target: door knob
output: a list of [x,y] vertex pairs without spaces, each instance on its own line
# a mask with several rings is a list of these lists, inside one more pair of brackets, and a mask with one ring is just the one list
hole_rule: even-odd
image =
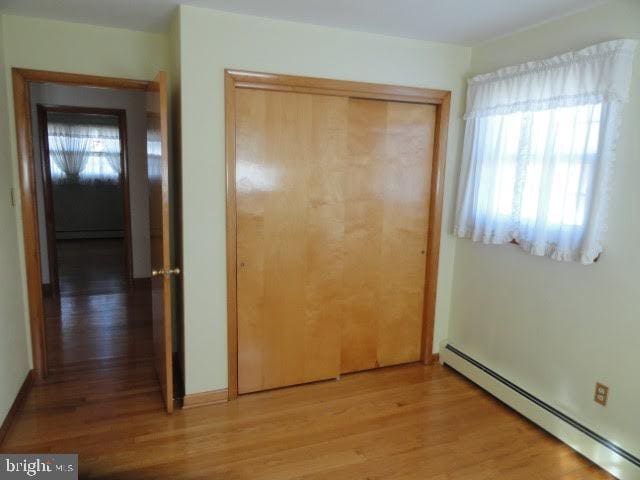
[[165,274],[165,271],[162,269],[158,270],[152,270],[151,275],[152,273],[152,277],[160,276],[161,275]]

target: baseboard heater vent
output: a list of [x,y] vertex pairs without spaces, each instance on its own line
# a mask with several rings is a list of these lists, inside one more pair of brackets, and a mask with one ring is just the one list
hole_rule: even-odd
[[[626,460],[640,469],[640,459],[609,440],[601,435],[597,433],[520,387],[498,373],[451,345],[446,343],[445,349],[455,355],[467,362],[534,404],[582,433],[588,437]],[[447,363],[446,355],[442,362],[457,370],[456,366]]]

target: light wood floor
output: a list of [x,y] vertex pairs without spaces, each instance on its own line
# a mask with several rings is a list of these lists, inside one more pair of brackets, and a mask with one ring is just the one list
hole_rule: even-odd
[[49,356],[54,368],[45,382],[35,385],[0,449],[5,452],[79,453],[81,478],[255,480],[265,479],[350,480],[359,479],[498,480],[584,480],[613,478],[445,366],[408,365],[343,376],[340,381],[331,381],[244,396],[230,403],[174,412],[172,416],[165,415],[151,360],[148,299],[145,293],[107,288],[102,280],[92,283],[80,267],[69,278],[81,279],[76,290],[69,284],[58,315],[49,316],[47,328]]
[[339,380],[244,396],[226,404],[177,411],[173,416],[165,416],[150,361],[126,366],[115,363],[94,371],[69,371],[33,388],[26,405],[1,448],[11,452],[79,452],[81,478],[146,479],[166,478],[249,479],[315,479],[546,480],[555,479],[572,480],[613,478],[446,367],[411,365],[344,376]]

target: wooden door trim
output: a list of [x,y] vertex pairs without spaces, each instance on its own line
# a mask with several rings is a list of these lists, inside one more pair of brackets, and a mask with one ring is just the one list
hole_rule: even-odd
[[41,162],[43,175],[45,212],[47,228],[47,246],[49,262],[50,279],[54,278],[51,273],[55,276],[55,291],[59,292],[58,268],[56,259],[57,253],[55,246],[55,220],[53,208],[52,184],[48,159],[49,155],[48,137],[45,133],[48,126],[47,112],[55,112],[88,115],[103,115],[117,117],[120,145],[120,165],[121,169],[120,182],[123,199],[123,233],[125,257],[124,261],[128,284],[133,284],[132,237],[129,180],[127,122],[125,109],[117,109],[60,105],[37,104],[38,111],[41,145]]
[[44,210],[45,214],[49,277],[49,282],[50,288],[48,291],[49,294],[59,298],[59,281],[57,255],[57,250],[55,247],[55,219],[53,207],[53,203],[52,186],[49,162],[47,160],[49,157],[49,147],[47,131],[48,125],[46,111],[42,105],[37,105],[38,124],[40,143],[40,165],[43,187]]
[[42,82],[69,85],[145,91],[154,82],[118,78],[28,69],[12,68],[12,77],[15,119],[23,236],[31,339],[34,370],[39,378],[44,378],[48,373],[45,339],[42,288],[42,274],[40,266],[40,260],[35,173],[36,164],[34,159],[32,135],[30,95],[30,82]]
[[226,77],[233,81],[234,88],[247,88],[304,93],[374,99],[437,105],[441,105],[450,94],[450,91],[423,88],[339,80],[311,77],[307,77],[235,70],[225,70]]
[[228,387],[227,391],[229,400],[238,396],[238,336],[237,313],[237,219],[236,186],[236,147],[235,142],[236,134],[235,79],[229,71],[225,71],[225,151],[226,173],[226,255],[227,277],[227,340],[228,362]]
[[432,168],[429,210],[429,218],[427,236],[427,247],[423,312],[423,333],[421,355],[421,360],[426,364],[436,363],[437,359],[433,352],[433,343],[437,294],[442,215],[444,196],[445,172],[448,138],[448,131],[451,97],[450,91],[443,99],[442,103],[436,106],[436,122],[434,136],[434,153],[432,163]]
[[237,216],[236,183],[236,102],[235,89],[240,88],[316,94],[435,105],[436,109],[436,120],[429,206],[423,316],[423,332],[421,342],[421,359],[424,364],[434,363],[433,342],[437,286],[446,153],[451,91],[327,79],[234,70],[226,69],[225,74],[225,154],[226,176],[226,234],[228,375],[228,397],[232,399],[238,397],[238,331],[237,308]]

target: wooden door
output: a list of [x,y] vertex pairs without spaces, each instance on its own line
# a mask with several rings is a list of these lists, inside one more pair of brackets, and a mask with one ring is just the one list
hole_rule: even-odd
[[418,361],[421,355],[428,219],[435,118],[435,107],[431,105],[360,99],[350,99],[348,117],[348,148],[345,156],[346,178],[344,194],[345,222],[343,286],[344,302],[341,343],[341,369],[343,373],[384,366]]
[[238,364],[238,391],[242,393],[336,377],[340,371],[340,336],[343,217],[342,181],[343,177],[342,153],[346,144],[346,115],[348,102],[347,98],[253,90],[237,90],[236,179],[237,204]]
[[172,345],[172,304],[173,300],[172,275],[180,273],[178,269],[172,268],[171,262],[169,189],[168,142],[168,102],[165,72],[160,72],[147,93],[147,166],[149,185],[150,241],[152,275],[151,283],[152,293],[152,309],[154,361],[167,413],[171,413],[174,407],[173,390]]
[[337,96],[238,88],[235,94],[236,152],[238,392],[243,393],[335,377],[341,373],[420,360],[421,350],[430,170],[436,109],[429,105],[358,99]]

